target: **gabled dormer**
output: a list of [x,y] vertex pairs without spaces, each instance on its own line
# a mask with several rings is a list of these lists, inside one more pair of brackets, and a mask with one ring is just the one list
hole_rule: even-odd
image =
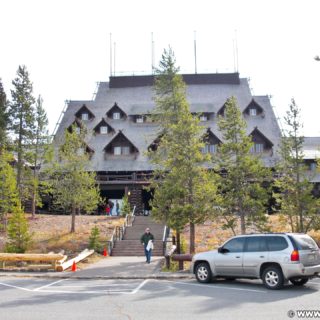
[[207,153],[214,154],[218,152],[219,145],[222,143],[220,139],[212,132],[210,128],[208,128],[206,133],[204,137],[204,141],[205,145],[202,149],[202,153],[206,154]]
[[94,115],[84,103],[83,105],[75,114],[76,118],[82,121],[88,121],[92,120],[95,116]]
[[160,142],[163,136],[163,134],[160,135],[149,145],[147,149],[149,150],[147,151],[151,151],[155,152],[158,148]]
[[103,150],[104,150],[105,154],[105,158],[107,158],[111,156],[120,158],[123,157],[127,157],[132,156],[136,157],[139,152],[138,148],[124,135],[122,131],[119,131],[115,137],[107,144]]
[[213,112],[209,112],[197,113],[193,112],[192,114],[197,117],[199,118],[200,122],[204,122],[211,121],[214,119],[214,114]]
[[224,117],[225,113],[225,109],[226,105],[225,104],[218,110],[217,115],[220,116]]
[[115,103],[106,114],[109,119],[116,120],[125,120],[127,118],[127,114]]
[[72,124],[67,128],[68,132],[72,133],[72,132],[74,129],[77,134],[80,134],[82,129],[83,129],[83,125],[79,119],[77,117]]
[[264,115],[264,111],[262,107],[253,99],[252,100],[249,104],[245,109],[243,112],[244,117],[245,116],[254,117],[263,117]]
[[115,131],[106,121],[103,117],[102,119],[97,125],[94,129],[93,128],[95,134],[113,134]]
[[259,131],[257,127],[251,132],[250,136],[252,137],[252,141],[254,144],[251,149],[251,153],[259,154],[272,152],[273,144],[264,134],[262,134],[260,130]]

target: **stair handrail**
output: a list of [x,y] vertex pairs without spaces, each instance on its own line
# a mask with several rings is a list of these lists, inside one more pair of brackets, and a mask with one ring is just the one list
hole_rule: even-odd
[[115,241],[114,240],[116,232],[116,226],[113,231],[112,235],[109,241],[108,242],[108,255],[111,255],[112,250],[114,246]]
[[165,224],[163,235],[162,241],[163,245],[163,255],[165,256],[166,254],[168,238],[170,233],[170,228],[166,225]]

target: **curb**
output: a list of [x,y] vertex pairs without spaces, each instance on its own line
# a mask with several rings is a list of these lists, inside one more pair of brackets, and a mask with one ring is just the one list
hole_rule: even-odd
[[0,278],[6,277],[23,278],[35,278],[66,279],[70,279],[97,280],[141,280],[150,279],[159,280],[182,279],[194,279],[194,276],[190,274],[183,274],[159,275],[137,276],[83,276],[79,275],[79,276],[71,274],[62,275],[34,274],[22,274],[24,273],[14,274],[10,273],[6,274],[1,273]]

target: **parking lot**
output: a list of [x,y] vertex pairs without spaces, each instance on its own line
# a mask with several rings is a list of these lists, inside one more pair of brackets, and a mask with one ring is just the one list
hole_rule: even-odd
[[[264,288],[260,281],[243,280],[231,281],[220,280],[206,285],[200,284],[193,280],[154,280],[150,279],[140,280],[114,280],[60,279],[9,278],[1,276],[0,281],[1,298],[0,305],[0,320],[29,319],[55,319],[59,317],[66,319],[191,319],[289,319],[288,313],[303,309],[312,310],[319,309],[320,289],[320,279],[314,279],[305,286],[300,288],[289,285],[279,291],[271,291]],[[299,319],[296,314],[292,317]]]

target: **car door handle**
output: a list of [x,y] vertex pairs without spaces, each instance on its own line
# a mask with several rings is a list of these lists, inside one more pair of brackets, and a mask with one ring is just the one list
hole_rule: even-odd
[[236,258],[240,258],[240,256],[236,256]]
[[262,255],[261,257],[260,255],[260,258],[264,258],[266,257]]

